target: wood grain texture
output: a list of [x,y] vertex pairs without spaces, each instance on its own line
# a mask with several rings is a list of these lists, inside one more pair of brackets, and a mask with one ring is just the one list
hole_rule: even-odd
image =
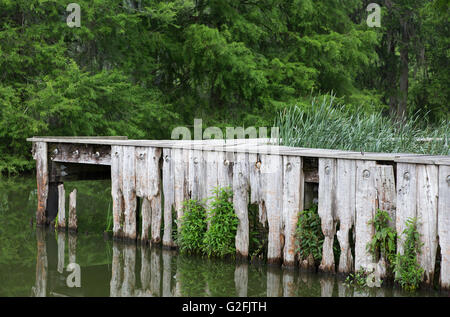
[[318,213],[321,220],[321,226],[324,237],[322,260],[319,269],[325,272],[335,272],[335,267],[333,247],[334,236],[336,232],[336,217],[335,213],[336,205],[335,201],[336,195],[336,159],[319,158],[319,176]]
[[343,273],[348,273],[353,271],[353,257],[351,251],[349,240],[349,233],[355,222],[356,204],[355,206],[356,192],[356,160],[347,160],[337,159],[336,196],[336,218],[339,223],[339,229],[336,234],[341,250],[338,269],[338,272]]
[[124,239],[134,240],[137,238],[136,229],[136,179],[135,156],[135,148],[130,146],[123,147],[122,180],[122,190],[124,202]]
[[175,179],[176,181],[175,171],[178,158],[175,152],[181,150],[175,150],[163,148],[163,155],[162,175],[164,203],[164,224],[163,245],[167,247],[174,247],[174,242],[172,236],[172,211],[175,206],[175,192],[183,189],[179,186],[175,188]]
[[367,244],[371,241],[374,235],[374,226],[370,223],[374,218],[376,210],[376,190],[375,186],[376,162],[372,161],[356,161],[356,191],[355,206],[356,210],[355,225],[356,240],[355,243],[355,271],[362,269],[367,270],[369,266],[374,264],[374,258],[367,248]]
[[302,157],[295,157],[283,156],[283,171],[282,206],[282,233],[284,236],[283,261],[283,266],[295,266],[295,259],[296,239],[295,234],[297,226],[299,212],[303,210],[304,177],[302,169]]
[[36,214],[36,223],[39,227],[46,224],[46,217],[45,213],[47,205],[48,192],[49,184],[48,165],[47,146],[47,142],[35,142],[33,148],[33,156],[36,161],[36,170],[37,190],[37,194],[38,204]]
[[78,230],[77,221],[77,215],[76,211],[77,201],[77,190],[76,188],[70,193],[69,198],[69,210],[68,227],[69,231],[75,232]]
[[123,186],[122,179],[123,147],[119,146],[112,146],[111,153],[111,186],[113,221],[113,234],[114,238],[119,239],[123,237],[124,233],[124,203],[122,191]]
[[268,242],[268,247],[267,262],[270,264],[278,264],[281,260],[282,250],[284,243],[284,237],[281,231],[282,199],[281,201],[283,184],[282,185],[283,167],[282,157],[278,155],[262,155],[261,173],[263,178],[263,193],[264,205],[266,209],[268,223],[269,227]]
[[65,230],[66,226],[66,219],[65,198],[65,193],[64,184],[59,184],[58,187],[58,217],[57,226],[58,230]]
[[397,242],[397,252],[403,255],[403,249],[405,238],[403,233],[406,228],[407,219],[416,218],[417,214],[417,173],[416,164],[411,164],[399,163],[397,166],[397,201],[396,220]]
[[248,258],[249,244],[249,221],[248,216],[249,178],[248,155],[244,153],[237,153],[235,158],[236,160],[233,167],[233,205],[237,216],[239,220],[235,239],[236,253],[237,257],[244,258]]
[[418,256],[418,263],[424,270],[424,282],[430,286],[433,282],[436,256],[438,243],[437,240],[438,234],[437,230],[438,210],[438,167],[434,165],[417,165],[417,229],[420,235],[420,240],[422,244],[421,250]]
[[439,166],[439,183],[438,218],[438,233],[441,252],[440,283],[442,289],[450,290],[450,166]]

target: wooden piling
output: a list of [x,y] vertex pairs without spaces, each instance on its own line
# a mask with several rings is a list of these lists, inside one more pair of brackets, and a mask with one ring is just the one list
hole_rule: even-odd
[[248,171],[248,154],[244,153],[236,153],[236,160],[233,167],[233,205],[237,216],[239,220],[235,239],[236,253],[237,257],[242,258],[247,258],[249,249],[249,230],[248,207],[248,192],[249,188]]
[[337,166],[336,189],[336,218],[339,222],[339,229],[336,234],[341,250],[338,269],[338,272],[343,273],[348,273],[353,271],[353,257],[351,251],[349,240],[349,233],[355,222],[355,215],[356,209],[355,205],[356,191],[356,160],[337,159]]
[[122,190],[124,202],[124,238],[130,240],[136,240],[136,180],[135,157],[135,148],[131,146],[124,146],[123,149],[122,181]]
[[356,235],[355,248],[355,272],[362,268],[365,270],[374,263],[373,255],[367,250],[367,245],[372,239],[374,235],[374,226],[370,223],[373,219],[375,215],[376,197],[375,179],[376,167],[375,169],[376,161],[357,161],[356,166],[356,190],[355,207],[356,211],[355,222],[355,231]]
[[442,165],[439,168],[439,190],[438,213],[438,227],[439,243],[441,252],[440,275],[440,285],[442,289],[450,290],[450,166]]
[[48,165],[47,146],[47,142],[34,142],[33,156],[36,161],[36,171],[37,189],[37,193],[38,205],[36,213],[36,223],[39,227],[46,224],[46,211],[48,192],[49,185],[48,172]]
[[76,204],[77,189],[76,188],[70,193],[69,198],[69,212],[68,227],[69,231],[74,232],[78,231],[77,223]]
[[60,184],[59,186],[58,184],[58,215],[57,226],[58,230],[65,230],[66,226],[66,221],[65,200],[65,193],[64,184]]
[[334,236],[336,232],[335,199],[336,193],[336,189],[335,185],[336,181],[336,159],[327,159],[319,158],[319,194],[318,213],[321,219],[321,226],[324,237],[322,260],[319,269],[325,272],[335,272],[335,267],[333,247]]
[[[162,174],[163,180],[164,212],[164,227],[163,242],[163,246],[170,247],[174,246],[172,235],[172,212],[175,207],[175,180],[176,176],[175,171],[178,163],[176,162],[180,159],[178,156],[181,150],[173,149],[163,149],[163,167]],[[181,190],[180,186],[178,186],[177,190]],[[183,170],[179,171],[182,172]]]
[[296,239],[295,235],[297,226],[299,212],[303,210],[304,176],[303,178],[302,163],[302,157],[287,156],[283,156],[283,173],[282,202],[282,233],[284,236],[283,261],[283,266],[295,266],[295,260]]
[[111,187],[113,214],[113,235],[115,239],[123,238],[124,232],[124,204],[122,192],[123,185],[122,182],[122,170],[123,150],[123,146],[111,146]]

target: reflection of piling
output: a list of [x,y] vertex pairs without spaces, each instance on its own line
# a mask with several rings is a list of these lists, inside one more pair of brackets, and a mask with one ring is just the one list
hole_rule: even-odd
[[291,297],[295,296],[295,290],[294,275],[294,271],[289,269],[284,269],[283,272],[282,282],[283,284],[283,296],[286,297]]
[[235,271],[234,276],[236,291],[236,295],[239,297],[247,297],[248,289],[248,263],[237,263]]
[[59,184],[61,185],[58,185],[58,214],[57,224],[58,230],[65,230],[66,226],[66,221],[65,200],[65,193],[64,184]]
[[110,296],[112,297],[116,297],[120,296],[120,290],[122,283],[122,273],[121,256],[122,252],[120,244],[114,241],[113,243],[112,250],[112,275],[110,285]]
[[46,233],[45,228],[36,228],[37,249],[36,270],[36,280],[35,285],[32,289],[33,293],[33,296],[38,297],[46,297],[47,281],[48,263],[46,245]]
[[163,266],[163,270],[162,285],[163,283],[162,296],[165,297],[171,297],[174,295],[172,289],[172,260],[174,253],[174,251],[168,250],[164,250],[163,248],[162,253]]
[[69,226],[69,231],[76,232],[77,230],[77,222],[76,207],[76,203],[77,189],[75,189],[70,193],[69,200],[69,221],[68,228]]
[[74,234],[69,233],[69,237],[68,241],[69,247],[69,263],[76,263],[76,256],[77,240],[77,236]]
[[134,296],[135,284],[135,274],[136,252],[136,246],[131,244],[124,245],[124,249],[123,253],[124,259],[123,282],[121,290],[121,297],[127,297]]
[[57,271],[62,274],[64,270],[64,266],[65,246],[65,232],[58,232],[57,236],[58,254],[58,260]]
[[278,297],[282,296],[281,284],[280,277],[280,270],[277,268],[269,266],[267,270],[267,297]]
[[327,274],[323,274],[325,275],[321,275],[320,279],[321,291],[321,297],[331,297],[333,296],[334,284],[335,280],[334,276]]

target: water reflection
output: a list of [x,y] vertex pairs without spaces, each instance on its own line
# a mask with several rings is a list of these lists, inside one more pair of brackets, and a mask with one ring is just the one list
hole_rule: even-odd
[[[343,297],[396,296],[412,295],[387,287],[368,289],[353,289],[344,285],[342,278],[329,274],[321,274],[277,267],[222,260],[204,258],[196,256],[180,255],[175,251],[141,245],[130,244],[98,239],[96,243],[102,245],[99,251],[109,255],[105,264],[90,265],[89,256],[76,253],[84,248],[77,247],[80,237],[83,242],[86,237],[37,229],[36,234],[36,267],[35,284],[31,287],[33,296],[90,296],[135,297],[212,296],[234,296],[245,297],[250,296],[269,297],[316,296],[327,297],[336,296]],[[75,271],[70,265],[80,265],[79,281],[73,275]],[[423,296],[438,294],[428,292],[417,294]]]

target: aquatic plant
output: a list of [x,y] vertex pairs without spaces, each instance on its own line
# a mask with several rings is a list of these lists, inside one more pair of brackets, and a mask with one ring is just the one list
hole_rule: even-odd
[[206,211],[202,204],[196,200],[191,199],[183,202],[183,215],[181,218],[181,222],[177,238],[177,243],[181,252],[193,253],[200,252],[203,248],[203,242],[207,227],[206,218]]
[[316,264],[320,262],[322,258],[322,252],[324,237],[321,227],[321,222],[320,218],[318,214],[318,207],[315,203],[310,209],[304,210],[299,213],[299,215],[296,232],[296,236],[297,252],[301,261],[306,259],[311,256]]

